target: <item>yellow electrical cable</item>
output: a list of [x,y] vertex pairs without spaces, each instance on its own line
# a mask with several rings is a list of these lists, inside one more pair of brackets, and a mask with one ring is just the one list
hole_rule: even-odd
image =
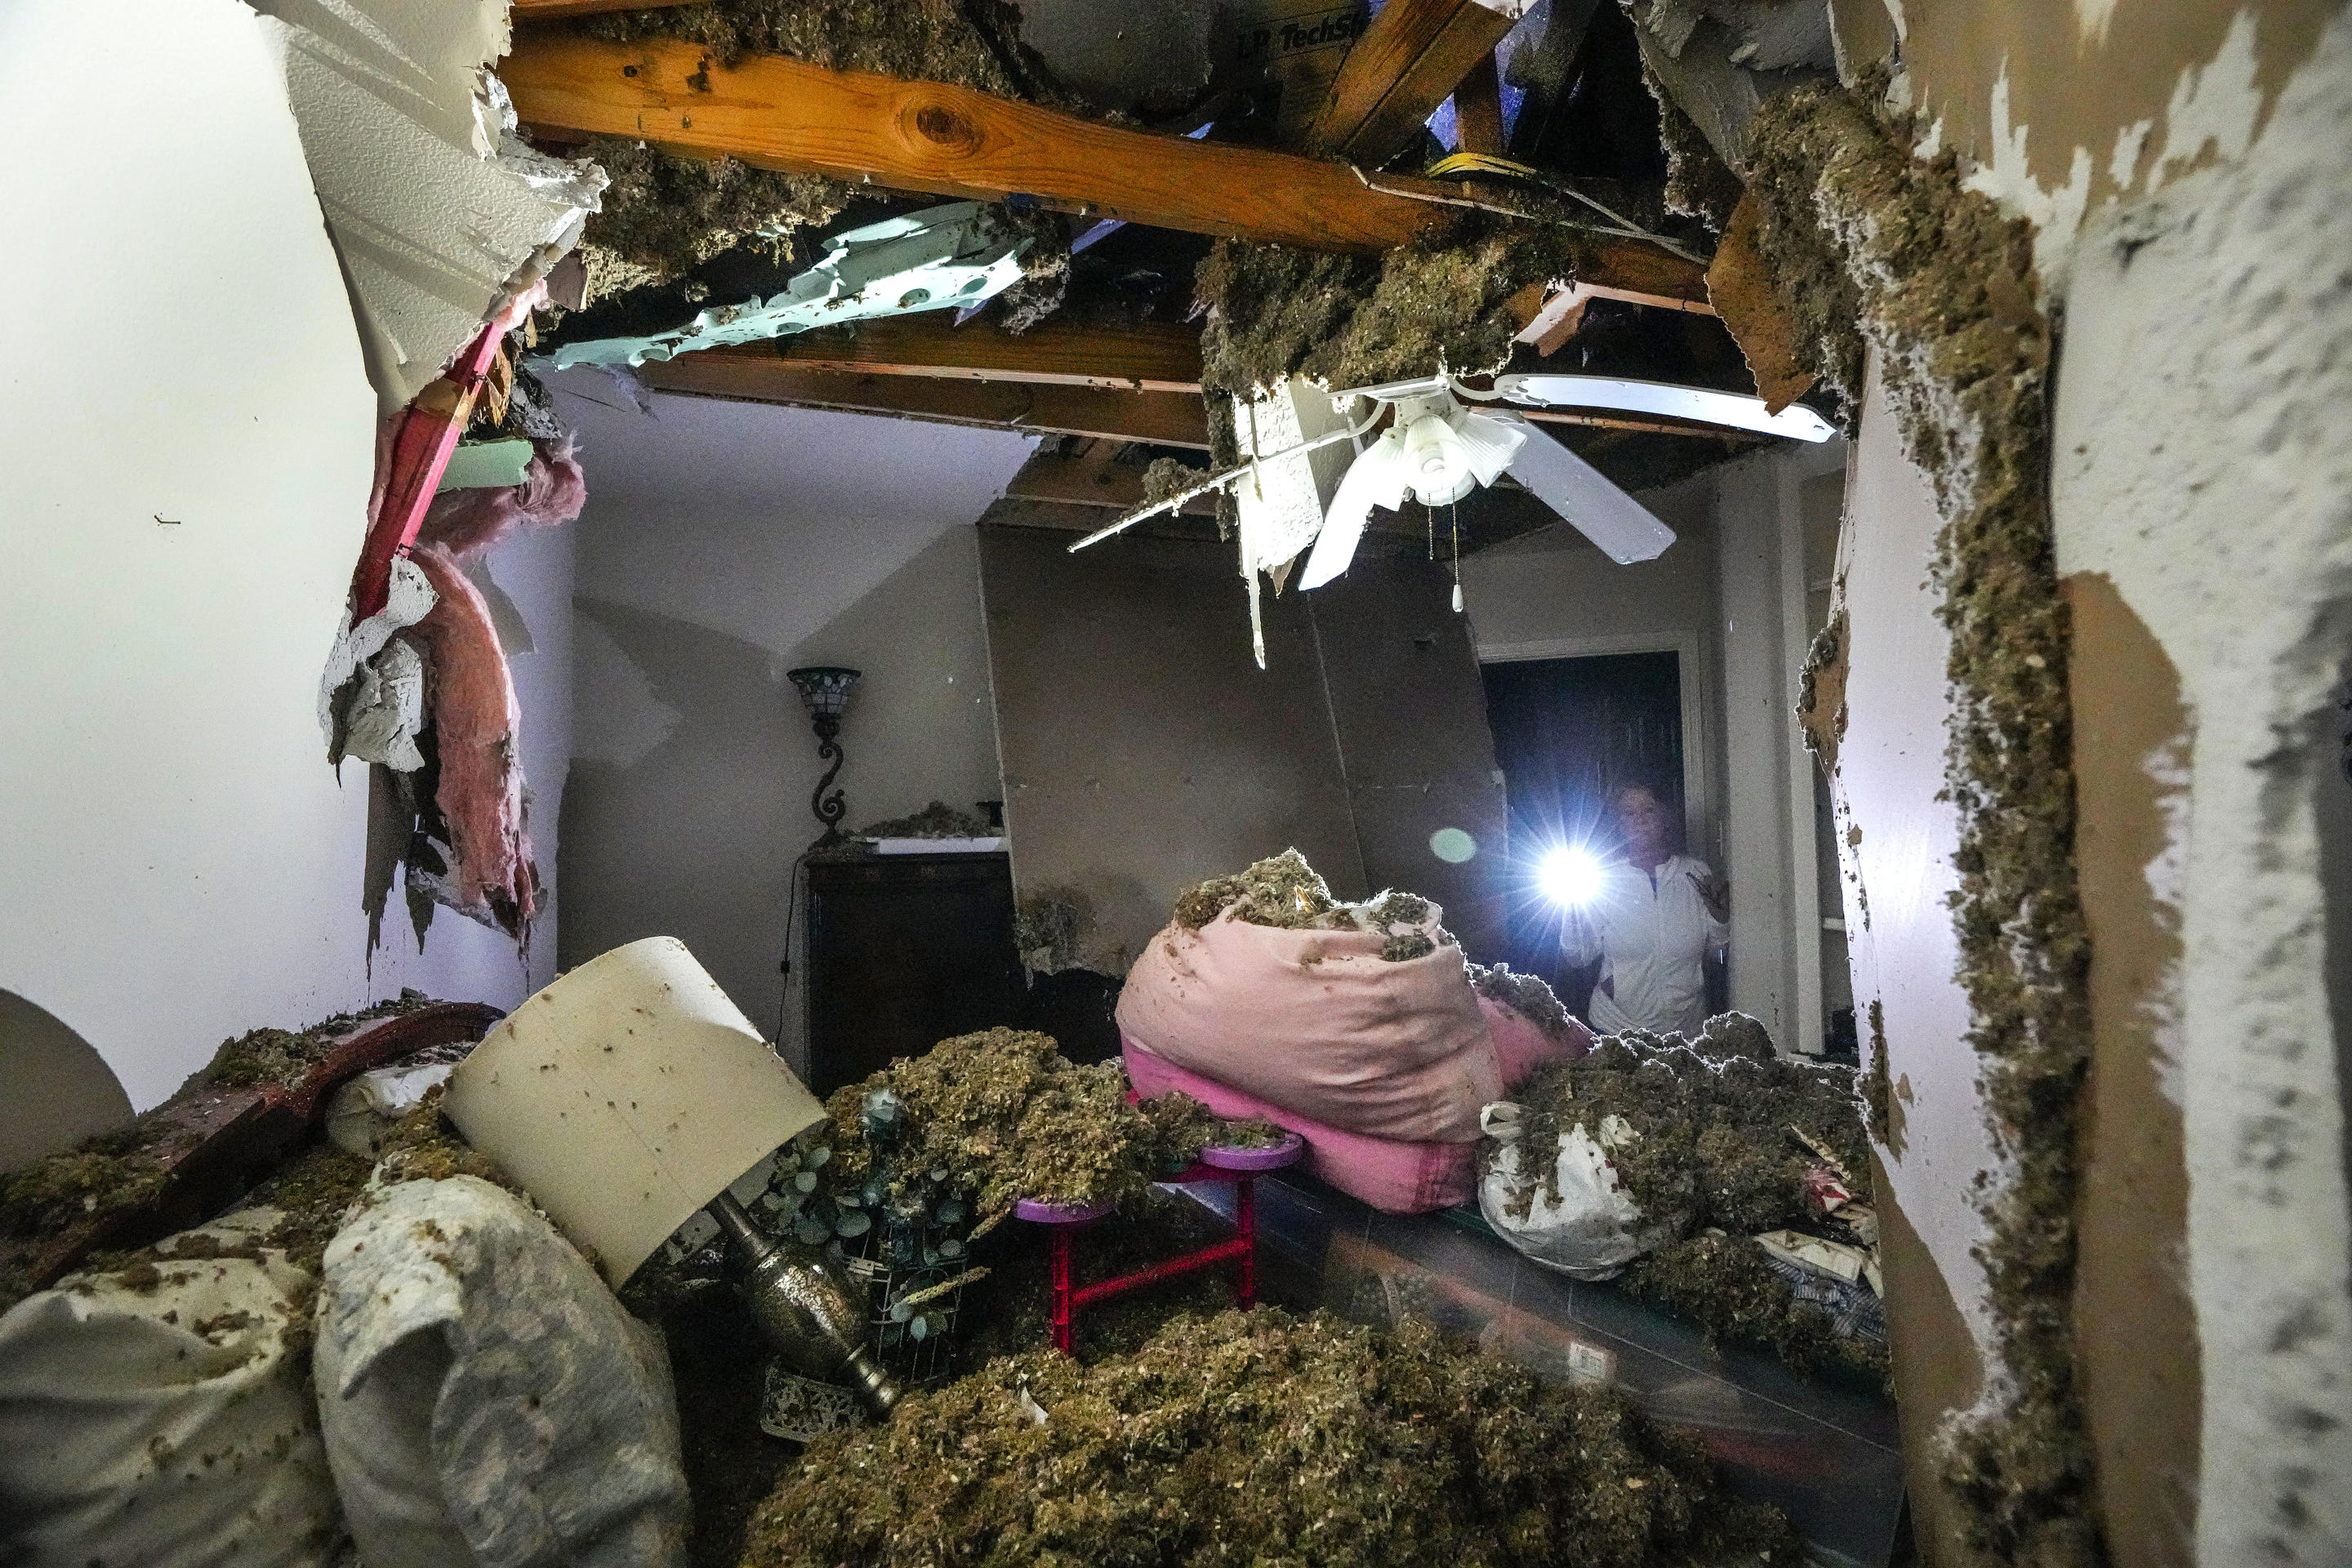
[[1424,170],[1424,177],[1444,179],[1483,174],[1526,180],[1542,184],[1552,183],[1541,172],[1530,166],[1496,156],[1477,153],[1457,152],[1438,160]]

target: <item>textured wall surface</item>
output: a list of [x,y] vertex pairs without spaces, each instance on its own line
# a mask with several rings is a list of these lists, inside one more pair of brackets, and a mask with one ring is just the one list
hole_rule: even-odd
[[2137,675],[2135,700],[2171,725],[2084,729],[2084,765],[2137,785],[2147,831],[2096,846],[2120,910],[2142,913],[2094,962],[2119,967],[2151,1081],[2142,1121],[2178,1115],[2186,1154],[2186,1273],[2203,1362],[2199,1560],[2341,1563],[2352,1551],[2352,1352],[2343,1111],[2344,1022],[2328,980],[2351,962],[2327,905],[2352,870],[2324,854],[2322,816],[2342,811],[2340,686],[2352,656],[2352,458],[2344,440],[2344,410],[2352,405],[2352,24],[2342,20],[2276,97],[2273,123],[2242,158],[2192,175],[2091,226],[2076,258],[2058,391],[2053,500],[2061,566]]
[[[1875,60],[1895,67],[1894,103],[1920,110],[1925,149],[1958,150],[1971,185],[2037,225],[2036,260],[2062,319],[2052,481],[2053,535],[2072,621],[2080,883],[2091,937],[2092,1069],[2082,1102],[2075,1356],[2108,1551],[2116,1563],[2343,1562],[2352,1548],[2342,1477],[2350,1472],[2345,1033],[2352,980],[2352,788],[2335,766],[2352,620],[2352,473],[2340,436],[2352,351],[2345,192],[2352,186],[2352,39],[2342,6],[2321,0],[1922,4],[1901,0],[1834,0],[1842,66],[1849,80]],[[1937,1279],[1895,1298],[1898,1366],[1905,1324],[1951,1308],[1973,1320],[1983,1275],[1919,1209],[1906,1146],[1889,1175]],[[1964,1095],[1902,1094],[1906,1038],[1888,1004],[1898,1143],[1967,1145],[1974,1112]],[[1850,579],[1853,721],[1879,721],[1864,622],[1917,591],[1896,578],[1868,589]],[[1859,856],[1878,931],[1856,942],[1854,984],[1866,995],[1871,949],[1888,952],[1880,881],[1869,866],[1882,822],[1865,817]],[[1884,502],[1855,503],[1848,549],[1866,556]],[[1926,1385],[1905,1366],[1906,1428]]]
[[1846,76],[1890,55],[1898,66],[1894,97],[1935,124],[1935,142],[1974,161],[1973,184],[2040,226],[2038,257],[2046,276],[2063,282],[2078,226],[2107,204],[2152,192],[2209,163],[2240,158],[2275,116],[2284,87],[2315,51],[2340,0],[1971,0],[1959,4],[1909,0],[1832,0],[1841,65]]

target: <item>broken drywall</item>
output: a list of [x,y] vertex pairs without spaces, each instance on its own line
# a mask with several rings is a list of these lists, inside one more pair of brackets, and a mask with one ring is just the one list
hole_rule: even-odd
[[635,366],[713,347],[764,342],[824,327],[941,308],[950,302],[972,310],[1022,280],[1035,237],[1020,232],[1004,208],[961,201],[898,216],[825,238],[825,255],[773,295],[704,309],[685,325],[644,335],[574,340],[531,362],[535,369],[560,370],[583,364]]
[[1179,892],[1192,882],[1296,845],[1346,899],[1371,892],[1354,828],[1347,771],[1322,687],[1313,625],[1303,595],[1289,592],[1263,604],[1268,667],[1262,672],[1251,659],[1246,606],[1234,584],[1232,547],[1219,542],[1127,536],[1116,546],[1070,554],[1068,532],[1021,524],[1041,503],[1001,502],[980,530],[982,580],[997,741],[1017,892],[1077,888],[1092,900],[1097,919],[1083,947],[1085,967],[1122,975],[1165,921]]
[[2075,257],[2057,393],[2052,502],[2060,569],[2142,630],[2112,641],[2143,701],[2177,671],[2179,706],[2168,734],[2119,734],[2086,762],[2149,795],[2148,838],[2120,844],[2099,873],[2137,892],[2153,939],[2141,1011],[2155,1050],[2156,1090],[2179,1109],[2187,1180],[2186,1275],[2203,1365],[2192,1553],[2196,1562],[2342,1563],[2352,1551],[2352,1349],[2341,1063],[2347,1046],[2326,989],[2347,958],[2328,947],[2327,883],[2347,871],[2324,858],[2318,798],[2350,787],[2336,767],[2338,688],[2352,657],[2352,458],[2342,438],[2342,411],[2352,403],[2352,302],[2343,266],[2352,236],[2352,24],[2339,15],[2311,58],[2273,94],[2271,124],[2242,159],[2177,179],[2158,194],[2095,218]]
[[1663,104],[1672,100],[1665,116],[1669,155],[1681,184],[1691,184],[1694,150],[1678,144],[1676,121],[1685,121],[1724,163],[1736,171],[1747,167],[1750,126],[1762,101],[1805,80],[1827,79],[1834,64],[1830,18],[1823,0],[1627,0],[1646,76]]
[[520,141],[504,91],[484,69],[508,48],[507,7],[480,0],[253,0],[270,20],[314,186],[349,282],[368,370],[386,415],[405,405],[507,300],[537,280],[576,242],[605,182],[596,167],[541,154]]
[[[1943,1469],[1965,1550],[1984,1560],[2095,1563],[2104,1553],[2074,1366],[2072,1318],[2078,1167],[2077,1090],[2089,1059],[2088,942],[2073,873],[2074,796],[2066,679],[2067,623],[2052,563],[2047,499],[2049,324],[2038,306],[2030,228],[1964,186],[1955,155],[1917,161],[1859,100],[1832,88],[1801,87],[1768,102],[1751,128],[1750,164],[1767,244],[1801,234],[1846,276],[1906,455],[1928,480],[1942,523],[1929,576],[1947,631],[1952,706],[1945,733],[1943,792],[1958,812],[1950,907],[1994,1165],[1975,1194],[1988,1226],[1973,1253],[1984,1266],[1992,1347],[1985,1400],[1951,1427]],[[1837,370],[1833,335],[1817,345],[1823,372]]]
[[[14,0],[0,8],[0,126],[28,153],[0,174],[11,211],[38,215],[0,255],[0,292],[42,305],[14,319],[16,352],[42,371],[0,384],[0,471],[8,475],[0,540],[10,607],[0,618],[0,662],[13,683],[0,711],[0,821],[38,826],[0,837],[0,984],[57,1016],[103,1056],[136,1108],[155,1104],[255,1017],[322,1017],[408,985],[511,1006],[553,972],[551,942],[527,972],[499,934],[450,921],[426,957],[407,946],[369,958],[358,866],[369,826],[365,784],[320,766],[313,706],[320,658],[341,616],[373,472],[375,413],[343,275],[324,226],[268,23],[237,0]],[[517,680],[530,723],[523,745],[551,831],[567,762],[569,543],[559,534],[501,548],[494,566],[532,626],[540,653],[518,660]],[[58,62],[103,60],[110,108],[89,113],[88,76]],[[161,301],[130,331],[91,331],[129,301]]]
[[[1983,1269],[1971,1254],[1984,1229],[1971,1200],[1975,1175],[1994,1164],[1976,1083],[1979,1062],[1966,1044],[1970,1011],[1954,978],[1962,963],[1948,900],[1958,890],[1958,815],[1941,794],[1943,742],[1950,722],[1949,636],[1920,586],[1929,574],[1941,521],[1928,480],[1905,456],[1891,408],[1874,375],[1864,382],[1847,499],[1836,625],[1843,626],[1842,682],[1815,678],[1816,700],[1841,699],[1845,717],[1830,766],[1853,992],[1864,1013],[1872,1064],[1882,1058],[1890,1089],[1871,1129],[1879,1152],[1874,1193],[1882,1216],[1895,1216],[1885,1255],[1890,1339],[1901,1403],[1906,1466],[1915,1478],[1941,1474],[1940,1426],[1979,1397],[1991,1345]],[[1961,1526],[1946,1489],[1915,1482],[1911,1494],[1927,1561],[1945,1563]]]

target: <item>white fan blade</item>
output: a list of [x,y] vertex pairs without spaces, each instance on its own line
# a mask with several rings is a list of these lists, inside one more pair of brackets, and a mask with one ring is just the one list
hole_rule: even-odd
[[1472,473],[1481,486],[1491,486],[1526,440],[1526,426],[1515,421],[1507,425],[1484,410],[1465,411],[1455,426]]
[[1602,408],[1684,418],[1818,443],[1835,434],[1833,427],[1810,408],[1793,404],[1772,415],[1760,398],[1640,380],[1570,374],[1520,374],[1497,376],[1494,391],[1515,403],[1537,406]]
[[1406,483],[1402,431],[1393,424],[1372,446],[1359,456],[1341,480],[1298,584],[1302,591],[1317,588],[1344,572],[1351,562],[1371,509],[1376,504],[1396,510],[1402,507]]
[[1489,416],[1520,427],[1528,435],[1507,469],[1517,479],[1622,565],[1654,559],[1676,539],[1675,533],[1637,501],[1572,451],[1514,415],[1497,412]]

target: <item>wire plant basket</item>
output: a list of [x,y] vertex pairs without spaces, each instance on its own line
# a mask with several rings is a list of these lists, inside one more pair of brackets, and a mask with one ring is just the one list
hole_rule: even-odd
[[[972,1274],[961,1238],[922,1234],[934,1227],[912,1225],[869,1231],[860,1250],[844,1259],[849,1272],[866,1285],[873,1309],[868,1337],[872,1352],[908,1386],[935,1387],[950,1379],[963,1295]],[[941,1242],[954,1242],[958,1256],[942,1258],[938,1248]]]
[[853,1186],[840,1180],[832,1161],[829,1124],[819,1124],[778,1152],[761,1205],[777,1226],[809,1247],[822,1247],[866,1287],[871,1306],[869,1348],[879,1361],[909,1386],[932,1386],[946,1380],[950,1369],[965,1289],[978,1275],[970,1259],[973,1217],[969,1197],[950,1185],[946,1170],[911,1168],[895,1136],[901,1120],[897,1097],[879,1090],[866,1098],[864,1131],[873,1157],[864,1179]]

